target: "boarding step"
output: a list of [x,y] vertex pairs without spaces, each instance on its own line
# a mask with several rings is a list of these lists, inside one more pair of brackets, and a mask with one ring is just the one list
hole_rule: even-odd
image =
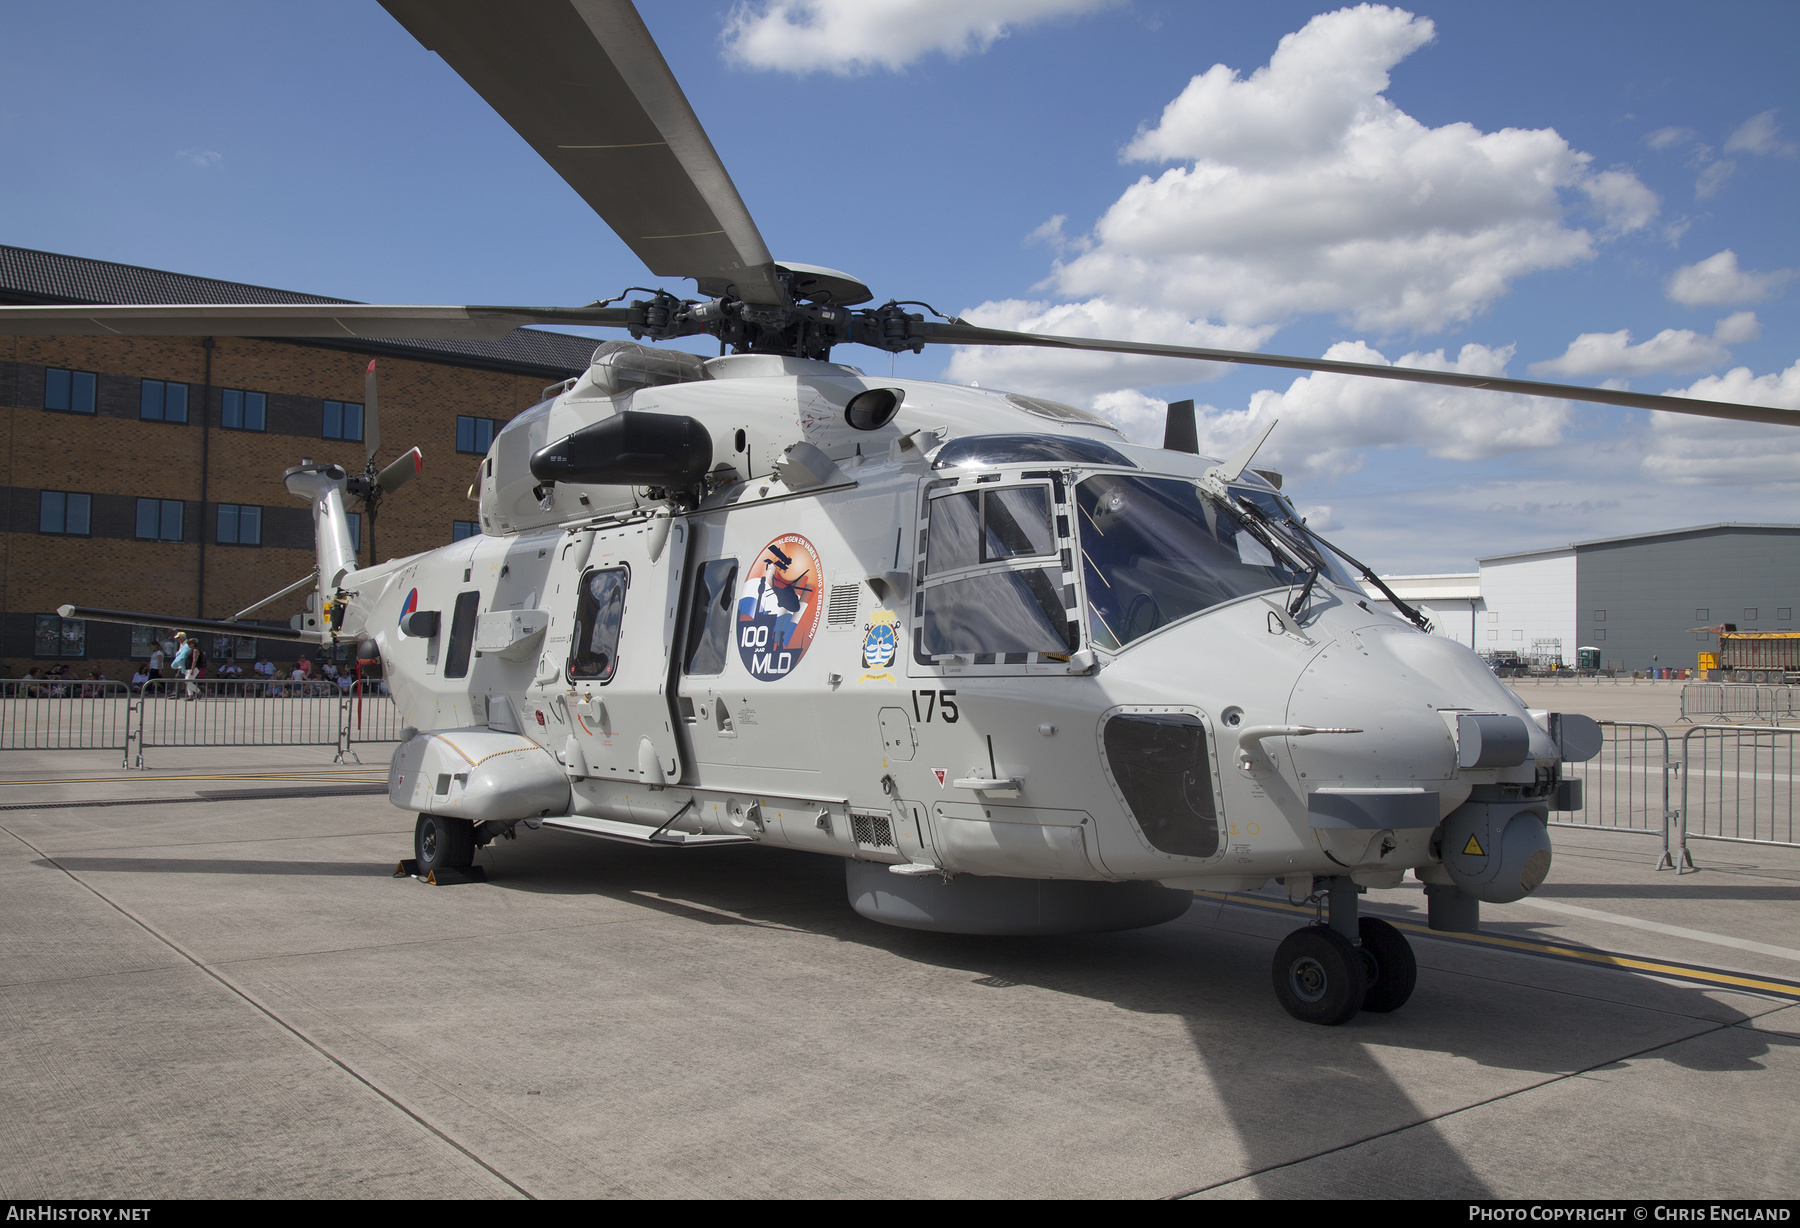
[[576,815],[542,819],[542,826],[635,844],[675,847],[709,847],[723,845],[757,843],[752,837],[733,834],[698,834],[658,828],[617,820]]

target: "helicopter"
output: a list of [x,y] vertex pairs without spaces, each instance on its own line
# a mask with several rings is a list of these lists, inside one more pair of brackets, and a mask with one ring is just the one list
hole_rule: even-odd
[[[852,908],[883,924],[973,935],[1041,935],[1131,929],[1178,918],[1199,891],[1254,890],[1274,881],[1321,916],[1280,943],[1270,972],[1277,1000],[1295,1019],[1327,1026],[1404,1006],[1417,982],[1414,955],[1398,928],[1358,911],[1361,891],[1423,881],[1433,930],[1475,931],[1481,904],[1521,900],[1550,873],[1549,815],[1581,808],[1581,784],[1563,769],[1600,751],[1600,727],[1584,715],[1528,711],[1471,650],[1438,635],[1373,572],[1310,528],[1255,457],[1274,421],[1232,458],[1201,457],[1192,402],[1171,404],[1161,449],[1132,443],[1107,419],[1055,399],[865,373],[830,356],[843,343],[916,354],[927,345],[1011,345],[1178,357],[1489,389],[1756,422],[1793,423],[1788,410],[1343,361],[983,329],[911,301],[882,302],[850,273],[773,258],[681,88],[629,0],[382,0],[389,14],[477,90],[661,278],[692,278],[698,298],[639,288],[583,307],[315,305],[0,307],[0,333],[495,338],[528,323],[612,327],[632,337],[600,344],[588,368],[498,430],[473,479],[480,534],[421,554],[360,566],[347,521],[350,499],[371,512],[423,463],[416,448],[382,470],[371,364],[365,471],[305,461],[284,471],[285,487],[313,509],[317,588],[291,636],[355,649],[381,669],[406,724],[387,776],[391,804],[416,815],[413,862],[425,877],[470,867],[478,848],[542,828],[673,850],[751,843],[841,857]],[[230,633],[240,624],[64,606],[63,615]],[[716,359],[647,344],[701,335],[720,341]],[[1370,606],[1363,583],[1387,595],[1397,615]]]

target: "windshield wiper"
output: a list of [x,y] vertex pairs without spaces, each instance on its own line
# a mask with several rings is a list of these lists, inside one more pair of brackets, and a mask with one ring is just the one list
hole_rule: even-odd
[[1361,576],[1381,591],[1394,605],[1398,611],[1427,635],[1433,631],[1433,624],[1420,611],[1403,600],[1369,567],[1330,543],[1324,543],[1337,555],[1358,570]]
[[1234,491],[1230,491],[1228,498],[1222,501],[1266,547],[1276,546],[1306,575],[1305,582],[1300,592],[1288,605],[1289,618],[1296,618],[1307,602],[1326,564],[1304,535],[1297,536],[1290,531],[1292,526],[1276,520],[1257,504]]
[[[1422,631],[1430,633],[1434,626],[1420,611],[1403,600],[1368,566],[1348,554],[1308,528],[1303,531],[1304,543],[1287,552],[1297,557],[1309,556],[1305,564],[1308,573],[1306,583],[1289,608],[1289,617],[1296,617],[1305,604],[1324,566],[1324,560],[1311,547],[1314,542],[1326,548],[1357,569],[1361,576],[1381,591],[1394,605],[1397,610]],[[1241,495],[1234,495],[1233,503],[1249,517],[1286,538],[1292,523],[1276,520],[1257,504]]]

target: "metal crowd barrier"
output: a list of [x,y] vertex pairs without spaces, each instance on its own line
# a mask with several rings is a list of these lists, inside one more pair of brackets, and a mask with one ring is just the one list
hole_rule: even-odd
[[124,682],[29,678],[0,681],[0,750],[38,750],[75,749],[126,750],[131,703],[129,687]]
[[71,680],[0,680],[0,750],[120,750],[123,768],[144,768],[146,750],[154,748],[290,745],[334,747],[336,762],[357,758],[353,745],[399,741],[400,724],[394,701],[379,681],[362,681],[343,689],[332,681],[217,679],[154,679],[135,692],[126,683]]
[[1698,718],[1715,722],[1774,722],[1787,719],[1800,719],[1800,688],[1749,684],[1693,684],[1682,687],[1680,720],[1692,723]]
[[1663,848],[1657,869],[1670,868],[1685,854],[1685,845],[1677,842],[1670,795],[1672,767],[1668,734],[1659,726],[1650,723],[1602,721],[1604,740],[1600,754],[1590,761],[1564,765],[1565,775],[1583,781],[1583,808],[1551,821],[1552,826],[1631,831],[1662,836]]
[[1794,791],[1795,749],[1800,730],[1792,727],[1706,725],[1688,729],[1682,737],[1681,843],[1684,854],[1688,837],[1800,847]]

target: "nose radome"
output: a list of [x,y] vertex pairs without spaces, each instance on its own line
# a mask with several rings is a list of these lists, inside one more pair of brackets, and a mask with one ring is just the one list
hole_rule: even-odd
[[1443,780],[1456,775],[1454,735],[1441,714],[1445,709],[1516,714],[1529,725],[1532,755],[1554,755],[1554,747],[1526,710],[1472,651],[1448,639],[1385,623],[1344,632],[1306,664],[1289,697],[1288,720],[1291,724],[1362,729],[1364,734],[1290,740],[1294,765],[1309,784],[1361,781]]

